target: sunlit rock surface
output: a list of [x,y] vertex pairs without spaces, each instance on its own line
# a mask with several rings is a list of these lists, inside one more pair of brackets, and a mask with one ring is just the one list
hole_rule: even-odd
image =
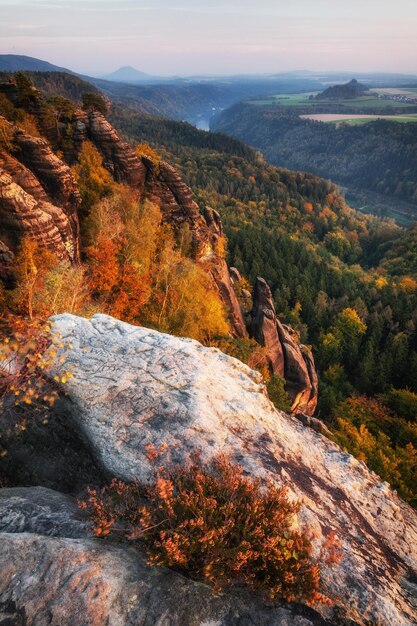
[[416,594],[417,514],[373,473],[326,438],[292,418],[276,410],[267,398],[259,375],[238,361],[192,340],[178,338],[123,323],[99,314],[88,320],[68,315],[55,317],[55,327],[67,345],[65,364],[56,368],[51,375],[70,370],[75,376],[67,382],[66,418],[69,426],[81,434],[99,465],[111,474],[127,480],[149,478],[150,468],[145,452],[146,444],[169,444],[173,461],[183,461],[190,452],[199,449],[207,460],[219,452],[227,452],[251,474],[288,485],[292,494],[302,502],[299,524],[315,533],[317,548],[332,529],[336,532],[344,548],[343,560],[335,569],[323,571],[325,587],[336,603],[336,609],[320,609],[329,619],[335,610],[357,623],[408,625],[414,623]]

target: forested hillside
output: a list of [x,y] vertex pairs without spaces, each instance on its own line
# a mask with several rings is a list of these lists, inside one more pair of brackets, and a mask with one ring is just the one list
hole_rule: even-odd
[[339,125],[308,120],[299,118],[300,111],[289,112],[280,107],[264,107],[247,104],[240,104],[220,114],[214,121],[214,129],[240,139],[261,150],[269,161],[279,166],[304,171],[309,171],[354,189],[370,190],[391,199],[393,206],[397,200],[408,202],[410,214],[417,213],[417,160],[414,155],[417,138],[417,123],[400,123],[381,120],[358,126]]
[[319,415],[332,425],[343,444],[387,479],[394,482],[404,496],[412,500],[417,466],[417,426],[417,287],[415,229],[401,229],[389,220],[381,220],[350,209],[332,184],[313,175],[292,172],[269,165],[260,154],[222,135],[198,131],[186,124],[153,119],[128,110],[114,110],[112,118],[115,125],[135,141],[147,142],[176,163],[202,203],[207,203],[220,211],[228,239],[230,261],[250,282],[262,275],[272,287],[278,314],[299,331],[303,341],[313,346],[320,373]]
[[[417,428],[417,287],[415,229],[402,230],[392,222],[366,216],[349,208],[332,183],[309,174],[291,172],[269,165],[259,153],[235,140],[219,134],[204,133],[187,124],[147,116],[136,111],[113,106],[110,120],[127,138],[150,170],[157,173],[164,157],[177,167],[193,190],[201,210],[206,204],[220,212],[228,240],[229,260],[242,274],[247,288],[258,275],[270,282],[278,315],[297,330],[303,343],[313,346],[320,375],[319,415],[331,426],[335,436],[350,451],[368,462],[381,476],[394,484],[404,498],[415,504]],[[23,248],[17,261],[24,269],[16,277],[24,282],[2,293],[3,300],[24,313],[32,288],[32,304],[41,316],[76,294],[72,301],[75,312],[104,311],[130,321],[146,324],[172,333],[189,335],[218,346],[245,360],[253,347],[249,342],[227,338],[227,324],[216,294],[209,289],[202,266],[194,262],[189,232],[183,229],[175,234],[161,222],[158,206],[137,203],[135,195],[110,179],[98,151],[86,140],[71,165],[81,194],[80,218],[84,251],[81,265],[71,269],[50,259],[36,258],[43,269],[36,273],[36,291],[26,277],[37,249]],[[69,130],[77,115],[72,104],[59,101],[61,115],[59,128],[68,130],[54,135],[58,148],[73,158],[76,142]],[[25,129],[43,131],[41,123],[24,109],[3,102],[0,113]],[[10,151],[7,123],[2,136],[2,150]],[[84,105],[87,111],[98,104],[89,100]],[[28,86],[22,79],[22,104]]]

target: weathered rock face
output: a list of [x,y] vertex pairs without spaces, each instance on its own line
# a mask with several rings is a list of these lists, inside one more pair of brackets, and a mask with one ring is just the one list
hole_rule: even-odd
[[0,623],[16,626],[42,626],[48,624],[63,626],[149,626],[161,625],[180,626],[331,626],[316,611],[300,606],[289,608],[268,608],[246,594],[216,594],[206,586],[194,582],[163,568],[151,568],[146,563],[146,557],[138,550],[124,546],[118,546],[88,538],[88,527],[71,499],[50,489],[0,489]]
[[[75,260],[78,256],[78,240],[73,237],[70,221],[64,212],[59,208],[46,201],[37,200],[14,181],[4,170],[0,168],[0,214],[1,236],[3,247],[8,248],[12,251],[16,251],[23,236],[28,234],[46,248],[52,250],[61,259]],[[5,265],[13,261],[13,257],[6,253],[3,257]]]
[[[320,612],[332,623],[337,623],[336,614],[343,616],[340,623],[374,624],[404,626],[413,624],[416,616],[417,514],[365,466],[318,433],[276,410],[267,398],[259,375],[235,359],[190,340],[177,338],[122,323],[106,316],[94,316],[90,321],[65,314],[55,318],[55,326],[65,342],[71,342],[73,348],[67,351],[65,363],[51,371],[51,376],[68,369],[76,375],[66,384],[67,400],[65,423],[80,434],[102,470],[127,480],[148,478],[151,471],[145,452],[145,445],[168,443],[173,461],[183,462],[188,453],[200,449],[205,460],[222,451],[228,453],[251,474],[289,486],[290,493],[302,502],[299,524],[314,532],[316,548],[331,530],[335,531],[343,546],[343,560],[332,570],[323,569],[326,592],[336,600],[334,608],[321,608]],[[58,551],[60,568],[70,559]],[[5,562],[13,562],[12,571],[19,567],[10,552]],[[47,567],[30,562],[28,568]],[[30,559],[38,559],[30,548]],[[21,554],[27,546],[15,549]]]
[[136,156],[133,150],[126,142],[122,141],[117,132],[103,115],[97,111],[92,111],[88,113],[78,112],[77,127],[77,132],[82,136],[83,129],[82,126],[85,126],[86,138],[91,139],[103,156],[105,166],[111,173],[116,181],[123,182],[136,188],[143,186],[145,179],[145,167],[141,160]]
[[210,207],[206,207],[201,215],[198,205],[194,201],[192,191],[184,182],[176,170],[166,162],[162,161],[156,167],[150,159],[143,158],[147,171],[147,175],[145,187],[148,195],[160,206],[163,217],[177,232],[187,224],[191,236],[194,258],[208,271],[217,287],[221,298],[226,308],[231,329],[236,336],[241,337],[246,336],[246,330],[241,309],[234,291],[222,248],[222,240],[224,236],[220,215]]
[[[244,336],[246,332],[242,314],[231,283],[228,269],[219,243],[223,235],[220,216],[209,208],[202,215],[190,189],[181,178],[176,170],[163,160],[156,166],[150,159],[138,157],[130,146],[122,140],[117,132],[103,115],[97,111],[86,112],[77,110],[73,122],[73,144],[69,155],[70,161],[75,159],[84,141],[90,139],[103,156],[103,162],[116,181],[127,184],[138,190],[141,197],[147,196],[159,204],[164,219],[177,231],[186,224],[191,232],[194,256],[210,274],[226,307],[232,331],[236,336]],[[30,136],[15,127],[14,132],[15,155],[3,154],[0,158],[0,167],[12,177],[12,181],[27,193],[12,209],[9,202],[0,198],[4,234],[2,242],[16,250],[22,236],[26,234],[33,236],[43,245],[52,250],[61,258],[78,259],[80,243],[77,210],[80,203],[78,188],[69,167],[55,155],[47,141]],[[17,96],[16,86],[5,84],[5,92],[11,100]]]
[[318,391],[318,380],[312,353],[307,347],[300,345],[295,332],[289,327],[282,324],[277,318],[270,288],[264,279],[258,278],[255,283],[253,295],[253,307],[250,314],[249,333],[259,344],[266,347],[269,365],[272,373],[278,374],[285,379],[287,391],[292,401],[292,412],[300,412],[309,415],[313,415],[317,405]]
[[91,525],[82,513],[74,498],[43,487],[22,487],[18,488],[6,488],[0,489],[0,533],[34,533],[50,537],[80,538],[91,534]]
[[80,196],[76,182],[69,166],[55,155],[47,141],[41,138],[31,136],[17,128],[14,139],[19,160],[22,163],[34,173],[47,193],[50,200],[65,211],[72,224],[74,237],[78,236],[78,223],[77,212],[80,202]]
[[13,150],[16,156],[5,152],[0,152],[0,209],[1,241],[15,253],[23,236],[30,235],[44,247],[51,250],[61,259],[66,259],[72,262],[79,258],[79,228],[77,211],[80,201],[77,185],[69,167],[62,162],[52,151],[49,145],[45,140],[31,136],[2,119],[3,124],[7,124],[12,136]]

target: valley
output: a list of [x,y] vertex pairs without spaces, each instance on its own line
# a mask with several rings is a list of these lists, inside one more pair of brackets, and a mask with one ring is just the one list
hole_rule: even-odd
[[332,180],[345,189],[348,197],[359,196],[363,199],[354,206],[368,206],[372,212],[376,197],[383,197],[383,202],[378,202],[375,211],[378,215],[393,217],[399,212],[401,224],[411,224],[417,219],[417,173],[414,147],[417,135],[417,106],[413,103],[365,95],[342,100],[321,98],[310,94],[279,96],[272,100],[252,100],[238,104],[217,115],[211,125],[212,129],[229,134],[261,150],[269,161],[279,166],[302,171],[306,170]]
[[[239,624],[328,626],[412,625],[417,477],[417,124],[417,104],[389,99],[403,96],[400,84],[356,97],[357,80],[344,85],[324,74],[142,83],[145,78],[130,66],[112,77],[94,79],[31,63],[28,71],[8,72],[0,57],[0,568],[0,619],[43,626],[52,614],[62,626],[160,623],[168,613],[173,626],[193,626],[197,623]],[[265,576],[263,562],[278,568]],[[83,590],[73,594],[73,575]],[[201,545],[207,551],[200,566]],[[50,594],[41,593],[46,580]]]

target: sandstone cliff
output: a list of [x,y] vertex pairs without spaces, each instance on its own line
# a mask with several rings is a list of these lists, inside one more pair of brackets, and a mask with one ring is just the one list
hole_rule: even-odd
[[[228,452],[251,475],[287,485],[292,495],[302,502],[298,525],[313,532],[316,550],[333,530],[343,545],[343,559],[334,569],[322,571],[326,591],[334,600],[334,606],[317,609],[320,614],[285,613],[269,609],[224,595],[217,598],[206,588],[160,570],[149,571],[137,551],[84,539],[50,539],[41,514],[24,514],[36,508],[36,494],[26,495],[24,505],[21,493],[5,495],[8,514],[0,515],[0,529],[10,533],[0,540],[0,600],[16,614],[23,611],[29,624],[36,624],[35,614],[46,615],[49,609],[52,621],[62,626],[84,623],[73,619],[80,611],[87,624],[97,624],[108,614],[110,625],[122,623],[142,624],[159,623],[166,611],[173,611],[169,623],[175,626],[215,623],[222,626],[247,624],[319,624],[409,626],[416,623],[417,515],[394,491],[361,463],[309,427],[275,409],[266,396],[260,375],[236,360],[196,342],[129,325],[100,314],[88,320],[66,315],[55,317],[56,332],[73,347],[64,349],[65,363],[57,362],[49,375],[60,375],[69,369],[76,375],[65,386],[67,395],[60,408],[60,436],[54,440],[54,423],[50,424],[43,443],[43,484],[59,489],[59,473],[75,485],[80,468],[93,462],[95,477],[115,475],[126,480],[148,478],[152,470],[145,452],[146,444],[168,443],[173,461],[183,462],[188,453],[200,449],[205,461],[220,451]],[[9,450],[37,483],[35,443],[32,438],[24,455],[25,438],[19,439],[20,451]],[[72,521],[64,531],[56,513],[49,512],[51,534],[74,538],[89,530],[84,526],[77,535]],[[193,598],[189,617],[184,610],[189,593]],[[159,602],[144,589],[158,588]],[[58,496],[51,496],[51,508],[60,507]],[[61,468],[57,467],[56,452],[61,445]],[[145,608],[153,616],[154,622],[142,618]],[[175,590],[175,609],[171,603],[170,584]],[[47,581],[48,594],[41,593],[41,581]],[[72,592],[79,588],[86,590],[86,595]],[[70,503],[61,505],[71,511]]]
[[55,155],[46,140],[31,136],[9,123],[1,117],[1,122],[8,128],[11,135],[12,153],[0,150],[0,208],[1,242],[16,253],[23,235],[27,235],[35,239],[46,248],[54,252],[59,258],[77,262],[79,255],[79,228],[77,211],[80,201],[77,185],[69,167]]
[[[66,155],[70,162],[75,160],[83,142],[88,139],[92,141],[103,157],[103,163],[115,180],[131,186],[160,205],[164,219],[177,229],[187,223],[192,237],[193,250],[196,260],[201,263],[211,276],[227,309],[232,332],[238,336],[244,336],[246,332],[241,312],[232,287],[227,266],[218,242],[223,237],[220,220],[207,222],[193,198],[193,194],[174,168],[162,160],[156,167],[150,159],[138,157],[130,145],[123,141],[117,132],[103,115],[95,110],[86,111],[76,110],[71,121],[71,146],[63,146]],[[49,143],[44,139],[32,137],[14,126],[12,140],[13,148],[12,154],[0,153],[0,166],[27,195],[22,194],[16,186],[12,191],[21,198],[11,206],[9,198],[10,186],[0,198],[0,223],[2,227],[1,242],[16,251],[22,236],[28,234],[62,258],[68,258],[72,261],[78,260],[80,251],[78,219],[77,211],[80,203],[79,193],[69,167],[55,155]],[[28,100],[27,109],[38,118],[40,126],[56,148],[59,144],[57,130],[47,125],[41,109],[42,94],[34,88]],[[8,97],[13,104],[19,104],[19,92],[16,85],[12,82],[0,84],[0,91]]]
[[296,334],[291,328],[281,323],[276,315],[272,294],[268,285],[264,279],[258,278],[255,283],[253,294],[253,304],[248,325],[249,333],[258,343],[266,348],[268,364],[273,374],[278,374],[285,379],[287,391],[292,401],[291,412],[296,413],[303,413],[307,415],[313,415],[317,405],[318,395],[318,379],[313,356],[311,350],[300,343]]

